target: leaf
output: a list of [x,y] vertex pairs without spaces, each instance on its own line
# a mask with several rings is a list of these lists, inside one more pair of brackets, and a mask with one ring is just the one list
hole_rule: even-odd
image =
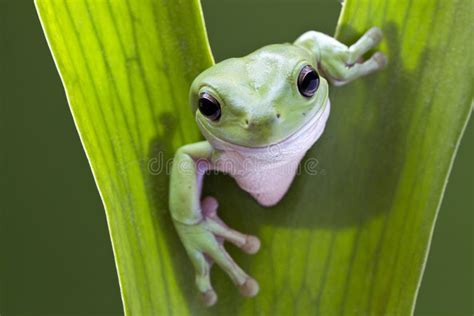
[[[464,45],[470,41],[467,26],[472,26],[469,1],[367,1],[347,0],[338,25],[337,37],[348,45],[356,41],[366,30],[375,25],[383,28],[386,38],[381,48],[389,57],[389,65],[384,71],[339,88],[331,87],[332,111],[326,131],[303,162],[300,175],[281,204],[271,209],[261,209],[234,185],[232,179],[212,178],[208,193],[217,197],[221,204],[220,213],[224,220],[239,230],[255,233],[262,238],[262,251],[253,259],[234,251],[232,255],[261,283],[261,293],[252,302],[228,295],[216,314],[226,314],[228,306],[242,306],[238,314],[291,315],[408,315],[412,313],[429,246],[434,222],[455,152],[472,107],[473,89],[472,70],[472,45],[468,48]],[[218,279],[218,287],[230,286],[223,277]]]
[[350,45],[373,24],[382,27],[387,37],[381,48],[389,57],[389,66],[384,71],[331,91],[332,113],[325,133],[303,162],[300,174],[282,203],[271,209],[261,208],[227,176],[206,177],[206,192],[219,198],[221,218],[236,229],[258,235],[262,240],[262,251],[253,257],[228,247],[233,257],[260,282],[261,292],[255,300],[243,299],[221,270],[213,269],[213,280],[221,302],[216,307],[206,310],[200,303],[195,289],[192,268],[174,231],[167,209],[168,180],[166,163],[180,145],[200,139],[187,100],[187,88],[195,75],[212,64],[198,1],[66,0],[36,0],[40,16],[68,95],[70,105],[106,209],[126,313],[133,315],[237,314],[406,315],[412,312],[427,253],[436,215],[456,149],[472,108],[473,82],[472,45],[468,45],[473,30],[469,0],[442,1],[346,0],[337,31],[340,40]]
[[[151,1],[113,0],[104,1],[82,0],[37,0],[36,4],[46,34],[65,87],[73,115],[105,206],[126,314],[149,315],[184,314],[189,310],[179,284],[179,275],[174,269],[173,256],[179,246],[167,209],[167,177],[164,169],[166,161],[181,144],[196,141],[200,137],[188,104],[188,87],[196,75],[213,63],[206,36],[199,1]],[[191,286],[193,282],[190,275],[186,275]]]

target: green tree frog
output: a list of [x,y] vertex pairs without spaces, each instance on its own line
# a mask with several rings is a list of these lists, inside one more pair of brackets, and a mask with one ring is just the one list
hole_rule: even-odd
[[190,87],[190,100],[198,126],[207,141],[186,145],[177,150],[173,164],[170,183],[170,211],[177,231],[195,269],[195,282],[206,306],[216,304],[217,297],[210,280],[210,270],[213,263],[221,267],[245,296],[255,296],[259,289],[258,283],[237,265],[223,247],[223,242],[228,241],[251,255],[259,250],[260,242],[257,237],[244,234],[230,228],[217,216],[218,203],[214,197],[200,198],[204,173],[211,170],[222,171],[232,176],[240,187],[251,195],[263,206],[271,206],[277,204],[287,191],[295,176],[299,163],[307,151],[321,136],[329,115],[328,81],[335,85],[341,85],[382,68],[386,62],[386,57],[378,51],[365,61],[361,60],[362,56],[382,40],[382,31],[375,27],[369,30],[352,46],[348,47],[329,36],[315,31],[306,32],[292,44],[276,44],[263,47],[244,57],[228,59],[214,65],[197,76]]

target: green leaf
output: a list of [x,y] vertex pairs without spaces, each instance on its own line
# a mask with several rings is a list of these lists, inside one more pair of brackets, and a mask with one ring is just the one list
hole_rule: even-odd
[[289,193],[278,206],[270,209],[261,208],[227,176],[206,177],[206,193],[216,196],[220,202],[220,216],[233,228],[261,236],[263,249],[256,256],[247,256],[228,246],[232,256],[260,282],[261,292],[255,299],[243,299],[222,271],[214,269],[213,280],[221,302],[210,310],[202,307],[195,289],[192,267],[174,231],[167,209],[168,177],[165,164],[180,145],[200,139],[187,100],[188,85],[196,74],[212,64],[198,1],[134,0],[37,0],[38,11],[66,89],[70,105],[106,209],[126,314],[138,315],[235,314],[407,315],[412,312],[428,249],[437,212],[455,152],[472,108],[473,93],[472,30],[472,7],[469,0],[431,0],[409,1],[387,0],[346,0],[337,31],[340,40],[350,45],[373,24],[382,27],[387,37],[381,47],[389,57],[388,68],[379,73],[331,91],[332,112],[325,134],[308,155]]
[[[213,63],[204,28],[199,1],[67,0],[37,0],[36,4],[46,34],[65,87],[71,109],[105,207],[126,313],[136,315],[150,315],[183,314],[188,311],[188,305],[181,289],[180,274],[176,272],[173,257],[180,246],[167,211],[167,177],[164,171],[159,169],[181,144],[198,140],[200,136],[193,123],[193,116],[188,105],[188,87],[195,76]],[[187,274],[186,279],[193,285],[192,275]]]

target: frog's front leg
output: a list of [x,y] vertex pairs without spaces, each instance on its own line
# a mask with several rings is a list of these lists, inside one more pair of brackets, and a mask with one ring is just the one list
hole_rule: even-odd
[[380,43],[383,35],[381,30],[377,27],[373,27],[366,32],[358,41],[349,47],[339,42],[333,38],[325,34],[313,31],[306,32],[295,41],[295,45],[303,47],[307,49],[315,55],[319,68],[331,83],[335,85],[342,85],[353,80],[378,70],[384,67],[387,61],[386,57],[382,52],[377,52],[364,62],[359,63],[359,61],[365,53]]
[[202,181],[205,172],[213,167],[211,161],[213,149],[208,142],[199,142],[199,143],[183,146],[176,153],[172,169],[170,191],[170,209],[176,229],[189,256],[195,268],[196,274],[196,284],[203,297],[204,302],[208,305],[213,305],[217,300],[217,296],[210,282],[210,270],[213,262],[217,263],[240,289],[241,294],[245,296],[255,296],[258,291],[258,283],[246,274],[233,260],[222,245],[225,239],[250,254],[257,252],[260,246],[260,242],[256,237],[245,235],[227,227],[219,218],[216,213],[218,206],[217,201],[211,197],[207,197],[200,201]]

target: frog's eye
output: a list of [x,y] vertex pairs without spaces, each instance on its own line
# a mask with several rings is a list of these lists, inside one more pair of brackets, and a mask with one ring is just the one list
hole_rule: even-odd
[[199,97],[199,105],[198,107],[200,112],[205,116],[214,121],[218,120],[220,118],[221,114],[221,107],[219,103],[213,96],[206,92],[202,92]]
[[302,69],[299,74],[298,79],[298,87],[299,91],[303,96],[308,97],[312,97],[316,92],[319,86],[320,79],[318,74],[314,68],[309,65],[305,65]]

